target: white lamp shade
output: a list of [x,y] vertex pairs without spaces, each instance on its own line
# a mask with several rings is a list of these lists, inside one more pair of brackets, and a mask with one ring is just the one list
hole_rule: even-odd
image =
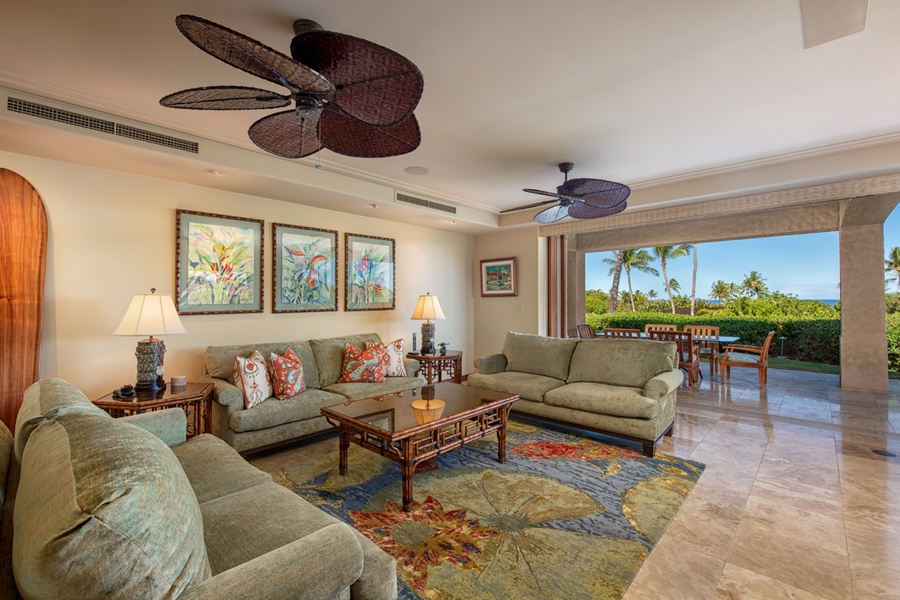
[[416,320],[446,319],[437,296],[433,296],[428,293],[425,295],[421,295],[419,299],[411,319]]
[[128,308],[125,315],[114,334],[126,336],[182,334],[188,332],[181,322],[174,305],[171,295],[163,294],[135,294]]

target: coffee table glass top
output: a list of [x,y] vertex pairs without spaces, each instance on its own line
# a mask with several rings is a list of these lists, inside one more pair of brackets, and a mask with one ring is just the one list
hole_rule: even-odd
[[[379,428],[396,436],[414,432],[421,427],[426,427],[437,420],[450,420],[455,416],[494,402],[511,398],[512,394],[447,382],[405,391],[331,406],[322,409],[325,414],[331,413]],[[436,400],[444,401],[443,411],[436,411],[439,404]],[[433,388],[434,392],[432,399],[429,388]],[[417,408],[413,408],[414,401]]]

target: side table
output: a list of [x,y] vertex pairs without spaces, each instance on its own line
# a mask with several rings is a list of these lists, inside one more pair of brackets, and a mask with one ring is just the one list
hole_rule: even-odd
[[411,352],[407,354],[407,358],[413,359],[419,361],[423,369],[425,378],[428,385],[432,385],[436,377],[437,382],[441,382],[444,373],[453,378],[454,383],[462,383],[462,351],[448,350],[445,355],[436,354],[432,355],[424,355]]
[[101,408],[115,418],[172,408],[183,408],[187,417],[187,438],[211,431],[211,399],[214,385],[210,383],[187,383],[186,386],[180,387],[167,386],[165,390],[157,392],[140,392],[129,398],[113,398],[112,392],[92,402]]

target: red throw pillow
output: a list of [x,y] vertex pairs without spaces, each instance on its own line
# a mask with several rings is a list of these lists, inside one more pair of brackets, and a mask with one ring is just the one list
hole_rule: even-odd
[[306,389],[302,363],[291,348],[287,348],[284,355],[280,356],[274,353],[270,353],[270,374],[275,397],[281,401],[300,393]]
[[366,350],[373,349],[378,353],[382,360],[383,364],[383,374],[387,377],[408,377],[403,360],[403,351],[404,339],[399,339],[387,344],[370,340],[365,340],[365,346]]
[[344,360],[339,383],[358,382],[384,382],[384,377],[382,370],[382,359],[375,350],[361,350],[348,341],[344,348]]

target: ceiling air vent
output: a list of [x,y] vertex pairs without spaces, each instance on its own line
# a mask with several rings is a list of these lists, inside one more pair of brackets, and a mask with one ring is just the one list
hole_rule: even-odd
[[441,211],[452,214],[456,214],[457,210],[455,206],[440,203],[433,201],[415,197],[400,193],[396,193],[396,201],[417,206]]
[[8,97],[7,109],[11,112],[27,115],[73,126],[122,137],[196,154],[200,151],[198,143],[114,122],[58,108],[11,97]]

